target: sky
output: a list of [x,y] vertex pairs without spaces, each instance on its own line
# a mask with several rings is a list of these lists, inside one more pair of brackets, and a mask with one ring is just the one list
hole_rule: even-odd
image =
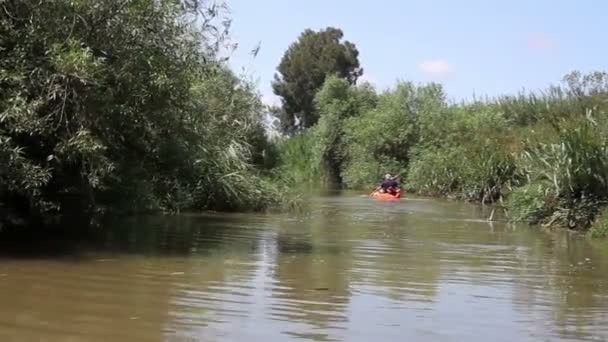
[[[232,19],[232,40],[240,45],[232,55],[230,63],[235,71],[244,72],[257,82],[259,91],[267,105],[280,103],[272,93],[271,82],[285,50],[307,28],[318,30],[331,26],[343,29],[345,40],[353,41],[360,53],[359,59],[364,71],[363,80],[371,82],[380,90],[393,86],[399,79],[421,83],[436,81],[444,85],[449,98],[455,100],[470,99],[474,96],[491,96],[515,93],[522,90],[538,90],[559,82],[566,73],[575,70],[586,72],[597,70],[608,70],[608,47],[606,43],[608,0],[515,0],[503,1],[481,0],[384,0],[380,1],[342,0],[228,0]],[[259,44],[261,49],[255,58],[249,52]]]

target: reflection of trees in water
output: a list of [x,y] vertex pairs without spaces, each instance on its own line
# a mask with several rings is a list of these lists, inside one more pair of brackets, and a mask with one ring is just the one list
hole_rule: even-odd
[[350,301],[352,288],[398,301],[428,301],[436,295],[438,280],[440,276],[440,261],[433,256],[433,243],[417,243],[425,240],[429,233],[424,230],[409,231],[411,221],[402,215],[384,215],[379,211],[360,221],[356,213],[347,211],[337,212],[328,211],[313,220],[283,226],[276,236],[277,251],[274,274],[279,283],[273,290],[273,298],[279,303],[273,307],[273,319],[304,323],[303,330],[299,331],[297,323],[288,333],[294,334],[319,331],[327,335],[314,335],[318,339],[331,339],[331,328],[339,329],[348,318],[347,312]]
[[261,266],[263,235],[266,228],[253,222],[233,219],[206,219],[194,218],[187,221],[187,228],[181,223],[183,230],[191,244],[185,249],[178,249],[178,253],[191,254],[186,258],[181,258],[181,274],[176,277],[171,293],[170,321],[167,326],[166,338],[174,338],[198,340],[204,337],[209,340],[216,340],[220,335],[248,331],[241,325],[257,321],[256,317],[263,308],[256,305],[254,297],[263,295],[264,289],[255,286],[254,279],[262,271]]
[[134,257],[116,260],[73,262],[67,261],[32,260],[25,262],[4,262],[2,272],[7,274],[0,282],[0,301],[2,305],[0,312],[0,341],[56,341],[79,340],[83,338],[105,341],[162,341],[161,327],[167,318],[170,285],[169,274],[158,274],[153,271],[154,267],[144,259]]
[[[276,254],[274,262],[273,277],[278,283],[272,290],[273,305],[271,309],[271,319],[290,322],[289,331],[282,332],[295,336],[313,338],[317,340],[330,340],[331,329],[338,328],[348,318],[345,312],[350,298],[349,283],[349,272],[352,260],[352,248],[347,235],[331,234],[337,222],[325,219],[317,220],[282,227],[276,234]],[[298,322],[302,324],[300,331]]]
[[256,288],[251,284],[260,266],[256,257],[243,253],[211,255],[203,258],[188,258],[182,266],[183,274],[176,277],[170,294],[171,298],[169,320],[165,330],[167,339],[176,338],[198,340],[203,337],[212,340],[219,337],[222,331],[227,332],[243,329],[238,325],[242,322],[248,322],[255,319],[259,309],[255,307],[254,298],[262,289]]
[[199,340],[203,336],[218,335],[226,324],[227,330],[254,316],[259,308],[253,308],[251,297],[264,289],[255,289],[251,283],[259,267],[258,260],[260,256],[259,243],[263,229],[248,221],[220,218],[158,216],[126,220],[102,232],[87,244],[69,250],[79,252],[65,262],[27,261],[26,265],[16,264],[15,269],[8,269],[5,262],[0,274],[10,274],[0,282],[0,298],[6,310],[0,309],[0,323],[20,327],[14,330],[1,329],[0,340],[9,340],[14,336],[15,340],[36,339],[37,335],[64,340],[66,336],[76,337],[83,336],[98,337],[102,340],[155,341],[177,338]]
[[[178,217],[152,217],[128,220],[103,233],[105,255],[116,254],[117,261],[96,262],[90,258],[74,264],[37,261],[2,263],[0,275],[18,268],[21,276],[0,278],[0,300],[6,309],[0,309],[0,322],[9,327],[0,331],[1,341],[16,337],[24,339],[45,335],[75,336],[83,332],[108,340],[119,338],[127,340],[222,339],[222,333],[241,341],[259,327],[272,334],[283,333],[319,340],[339,339],[348,319],[353,295],[382,296],[394,302],[415,302],[429,308],[437,295],[440,283],[464,283],[477,288],[512,290],[511,298],[490,298],[489,302],[512,307],[528,322],[512,323],[538,329],[535,333],[582,340],[596,336],[606,337],[602,316],[608,303],[608,263],[608,248],[555,232],[543,234],[533,228],[463,221],[461,216],[470,215],[458,210],[454,220],[447,220],[449,208],[442,208],[437,218],[430,214],[407,214],[390,205],[372,209],[350,208],[341,204],[333,204],[305,220],[285,221],[275,218],[256,220],[256,216]],[[21,330],[9,328],[18,324]],[[464,290],[462,295],[474,295]]]
[[[162,340],[162,327],[169,317],[169,293],[177,277],[171,273],[183,269],[183,259],[172,258],[191,253],[191,248],[196,245],[197,222],[185,219],[156,216],[144,218],[133,218],[116,223],[82,241],[64,240],[53,244],[53,249],[40,256],[33,255],[22,261],[3,261],[4,266],[13,264],[14,268],[6,268],[0,273],[7,274],[0,283],[0,300],[5,309],[0,311],[0,322],[17,328],[3,330],[0,334],[1,340],[25,340],[43,336],[48,340],[65,340],[69,337],[88,336],[102,340],[157,341]],[[152,255],[162,255],[162,258],[151,258]],[[218,242],[213,242],[204,247],[210,247]]]
[[541,307],[546,307],[545,320],[554,326],[554,333],[564,338],[587,339],[600,336],[605,339],[608,335],[605,326],[606,315],[602,314],[608,303],[608,288],[607,284],[608,266],[604,261],[608,256],[605,246],[595,246],[587,240],[574,238],[566,232],[539,232],[534,239],[526,259],[518,265],[518,280],[515,285],[514,298],[521,310],[536,311]]
[[602,325],[605,308],[608,303],[608,286],[606,281],[608,264],[600,262],[608,259],[608,249],[589,246],[589,241],[554,232],[542,235],[534,228],[496,223],[492,225],[458,220],[422,219],[418,214],[393,225],[389,219],[384,229],[375,229],[386,237],[362,239],[355,254],[362,262],[355,261],[356,281],[364,285],[393,291],[391,298],[397,300],[415,300],[416,286],[423,295],[417,298],[432,298],[436,293],[436,284],[440,282],[465,282],[471,285],[495,288],[507,286],[513,289],[514,308],[535,321],[539,315],[555,326],[553,333],[566,338],[588,338],[599,335],[604,338],[608,335]]
[[436,258],[434,244],[427,237],[433,232],[415,226],[421,223],[408,217],[402,217],[398,220],[392,219],[383,224],[361,229],[367,229],[366,238],[358,241],[354,272],[357,276],[355,281],[368,289],[372,294],[381,295],[395,301],[430,301],[437,295],[438,282],[441,273],[440,260]]
[[[435,241],[438,245],[436,258],[442,259],[443,281],[464,281],[472,285],[493,288],[508,286],[513,290],[511,299],[514,309],[534,322],[544,325],[554,326],[553,331],[545,332],[567,338],[584,339],[596,335],[604,320],[605,315],[598,315],[598,307],[604,309],[608,303],[608,287],[606,283],[608,265],[600,261],[608,259],[608,251],[604,248],[592,248],[588,240],[576,238],[565,232],[556,231],[544,232],[523,225],[517,226],[496,223],[483,229],[484,223],[473,223],[453,222],[451,226],[444,223],[438,223],[432,228],[436,233],[428,236],[428,240]],[[604,331],[602,337],[608,336]],[[542,334],[548,329],[543,328]]]
[[256,253],[257,243],[255,238],[263,227],[257,227],[245,218],[235,218],[228,216],[218,216],[208,217],[201,215],[199,216],[153,216],[134,218],[122,221],[114,226],[104,234],[103,238],[105,243],[104,249],[124,253],[141,253],[167,256],[172,255],[179,255],[208,254],[218,250],[235,250]]
[[[259,267],[258,260],[260,256],[259,241],[265,228],[249,218],[245,220],[231,217],[179,216],[149,216],[123,220],[94,236],[87,243],[75,249],[78,253],[70,257],[80,260],[79,269],[68,275],[69,265],[62,265],[48,275],[54,279],[29,284],[34,290],[23,290],[25,304],[15,303],[10,305],[18,310],[23,307],[24,317],[36,311],[35,321],[48,321],[63,330],[63,323],[71,325],[65,330],[103,336],[128,336],[122,340],[137,341],[140,335],[146,341],[180,338],[198,340],[203,336],[219,334],[226,324],[227,329],[255,315],[256,311],[252,306],[251,297],[263,288],[256,289],[250,285]],[[61,309],[53,316],[56,307],[61,308],[68,304],[67,312],[63,317]],[[72,292],[64,294],[63,289],[57,289],[55,283],[64,285]],[[49,293],[58,295],[48,299],[40,297]],[[96,255],[103,255],[104,262],[96,262]],[[46,302],[54,303],[49,309],[44,306]],[[23,288],[13,284],[13,291]],[[0,281],[0,286],[8,283]]]
[[[608,259],[607,250],[556,232],[542,235],[535,228],[462,221],[460,216],[470,215],[459,210],[454,220],[441,220],[449,209],[444,208],[437,219],[429,215],[409,215],[393,212],[397,207],[383,207],[375,211],[366,210],[360,211],[338,205],[326,208],[321,213],[301,222],[287,222],[278,231],[274,241],[276,249],[273,276],[277,283],[272,286],[272,306],[268,309],[274,321],[291,321],[285,325],[291,334],[318,332],[317,339],[330,339],[332,328],[340,328],[346,319],[352,288],[364,293],[383,296],[395,301],[430,301],[436,296],[439,282],[455,282],[490,288],[503,287],[512,288],[512,301],[514,309],[535,323],[553,325],[553,333],[544,326],[539,334],[553,334],[568,338],[588,338],[602,333],[600,313],[606,310],[608,287],[605,283],[608,265],[600,262]],[[223,227],[221,221],[215,229],[208,224],[194,224],[191,244],[204,254],[210,250],[227,251],[259,250],[256,244],[248,246],[255,239],[240,230]],[[185,250],[179,240],[166,236],[168,250]],[[255,270],[251,269],[229,270],[242,275],[242,283],[248,283]],[[204,277],[225,279],[226,275],[212,274]],[[224,267],[218,260],[216,272],[224,272]],[[214,268],[207,264],[199,268]],[[164,233],[171,235],[171,228]]]

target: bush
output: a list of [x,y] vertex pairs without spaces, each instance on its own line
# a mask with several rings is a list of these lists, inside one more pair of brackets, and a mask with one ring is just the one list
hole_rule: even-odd
[[450,195],[461,191],[463,182],[462,175],[465,165],[463,159],[464,152],[457,148],[440,148],[436,149],[432,148],[427,149],[414,159],[408,171],[407,178],[407,187],[427,195]]
[[283,139],[277,142],[277,146],[279,153],[278,167],[275,174],[279,182],[286,183],[293,185],[309,187],[316,187],[321,185],[321,171],[320,167],[321,161],[316,138],[314,132],[308,130],[287,139]]
[[345,131],[346,122],[357,117],[364,111],[374,107],[377,99],[375,92],[369,85],[365,84],[358,87],[353,86],[346,80],[331,75],[327,79],[315,98],[315,104],[318,112],[322,114],[318,123],[311,128],[279,143],[280,165],[278,172],[282,177],[287,179],[294,184],[305,184],[311,186],[317,186],[326,185],[339,186],[343,184],[343,170],[345,166],[347,139],[348,135]]
[[608,73],[598,72],[585,75],[575,72],[564,77],[565,85],[550,86],[546,92],[521,94],[458,104],[447,104],[441,85],[432,84],[417,86],[409,82],[399,82],[395,88],[376,95],[372,88],[352,86],[344,80],[329,77],[316,98],[316,105],[321,116],[318,124],[286,144],[302,145],[295,154],[285,150],[287,174],[305,173],[308,177],[292,177],[300,180],[320,177],[330,171],[332,178],[348,188],[361,188],[373,185],[386,172],[406,176],[405,184],[411,190],[426,194],[455,197],[485,203],[494,203],[505,198],[512,220],[562,225],[582,230],[590,225],[600,206],[608,200]]
[[[429,122],[422,126],[421,134],[426,137],[420,145],[408,173],[408,185],[421,192],[437,195],[448,195],[475,201],[494,202],[519,181],[512,154],[519,147],[515,142],[515,133],[509,128],[509,123],[493,106],[476,103],[477,104],[455,106],[443,112],[437,125],[433,125]],[[438,115],[430,115],[424,119],[429,120]]]
[[554,212],[558,205],[557,196],[552,190],[551,184],[547,182],[537,182],[524,185],[515,189],[507,196],[507,206],[509,209],[509,216],[511,220],[518,221],[527,221],[534,224],[540,223],[545,219],[551,216]]
[[604,238],[608,237],[608,208],[604,207],[600,213],[595,219],[588,234],[593,238]]
[[414,148],[420,140],[420,117],[430,112],[441,111],[445,105],[443,90],[438,84],[432,84],[418,87],[409,82],[401,82],[393,89],[379,95],[375,107],[367,106],[361,111],[361,115],[347,120],[345,127],[345,161],[342,172],[345,185],[351,188],[367,187],[375,183],[384,174],[388,172],[392,174],[405,175]]
[[278,190],[261,179],[256,164],[256,153],[264,150],[260,100],[250,83],[236,77],[219,57],[227,30],[223,7],[201,2],[163,0],[127,2],[117,6],[115,1],[53,1],[40,5],[39,1],[10,1],[2,1],[0,16],[0,169],[0,220],[43,224],[62,216],[93,216],[104,211],[129,211],[163,209],[173,211],[215,209],[220,210],[259,209],[272,204]]
[[520,156],[518,166],[530,179],[551,182],[554,192],[561,197],[572,198],[579,198],[586,196],[601,198],[608,196],[608,136],[603,122],[598,122],[590,116],[586,118],[563,121],[555,128],[555,136],[551,142],[545,135],[540,141],[534,137],[529,139],[526,144],[527,148]]
[[511,209],[519,219],[529,220],[536,222],[544,218],[546,222],[582,229],[590,225],[601,204],[608,199],[608,141],[605,120],[601,115],[596,119],[589,114],[585,117],[576,117],[561,120],[549,130],[545,129],[536,135],[532,130],[525,140],[526,149],[517,157],[517,166],[531,184],[515,191],[510,202]]

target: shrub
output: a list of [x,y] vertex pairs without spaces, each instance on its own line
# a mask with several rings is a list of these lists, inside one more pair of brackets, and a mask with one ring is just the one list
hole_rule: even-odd
[[536,224],[551,216],[557,207],[557,196],[552,190],[550,182],[537,182],[535,183],[529,183],[515,189],[509,195],[507,199],[507,206],[509,209],[509,218],[515,221],[527,221],[531,223]]
[[588,234],[593,238],[604,238],[608,237],[608,208],[604,207],[599,214],[595,219]]
[[11,215],[38,225],[61,216],[93,216],[106,210],[127,211],[147,209],[186,210],[216,209],[221,210],[258,209],[271,204],[276,189],[262,181],[255,166],[255,153],[264,147],[260,143],[261,103],[251,84],[236,76],[220,58],[228,23],[223,6],[197,1],[147,0],[118,4],[114,1],[53,1],[43,4],[30,0],[16,1],[8,0],[0,5],[0,132],[0,214],[0,221]]
[[439,85],[433,84],[422,86],[416,86],[409,82],[400,82],[395,88],[379,95],[376,107],[367,107],[360,116],[354,117],[346,122],[345,129],[345,161],[342,172],[346,186],[353,188],[373,185],[385,173],[404,175],[412,156],[413,149],[418,144],[420,137],[419,119],[430,112],[441,111],[445,105],[443,90]]

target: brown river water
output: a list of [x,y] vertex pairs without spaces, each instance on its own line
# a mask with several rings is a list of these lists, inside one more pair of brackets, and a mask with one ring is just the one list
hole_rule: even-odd
[[48,240],[48,251],[35,254],[3,253],[0,257],[0,341],[449,341],[606,341],[608,337],[608,244],[561,231],[555,232],[498,222],[488,223],[479,205],[420,198],[405,199],[398,203],[383,203],[350,192],[317,196],[312,211],[304,215],[270,214],[196,214],[131,218],[108,227],[98,238],[55,248],[60,244]]

